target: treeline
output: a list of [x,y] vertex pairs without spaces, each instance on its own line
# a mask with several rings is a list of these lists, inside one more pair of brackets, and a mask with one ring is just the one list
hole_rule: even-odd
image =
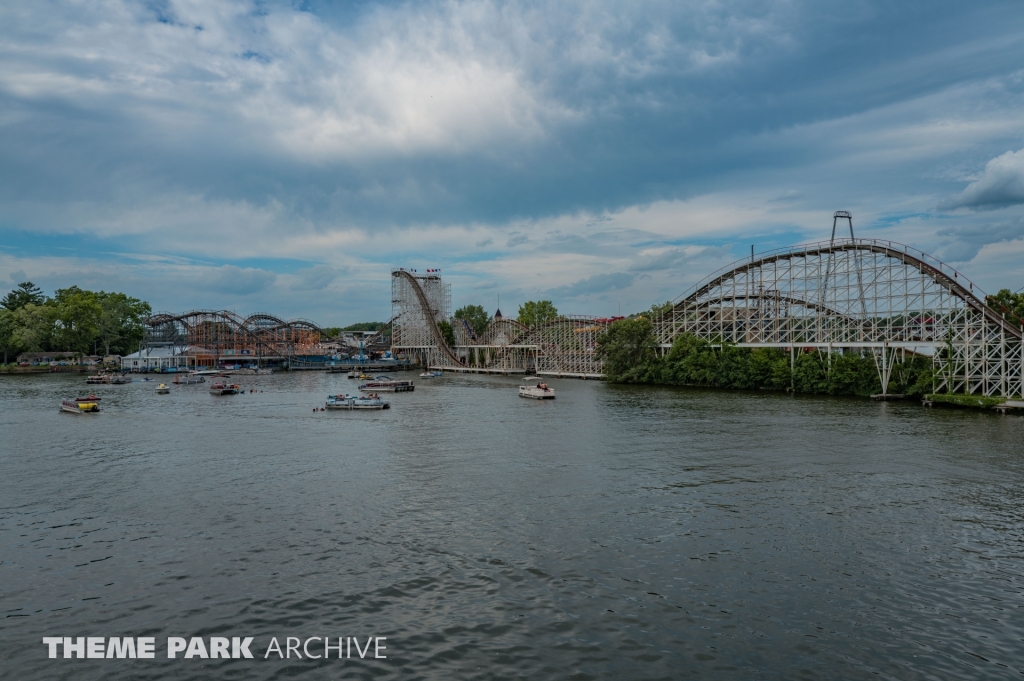
[[[558,318],[558,311],[549,299],[541,301],[529,301],[519,306],[517,320],[526,326],[532,327]],[[482,335],[489,324],[493,321],[493,317],[480,305],[471,304],[459,308],[453,315],[453,319],[465,321],[476,336]],[[455,346],[455,335],[452,322],[442,320],[437,324],[448,346]]]
[[[798,351],[792,366],[789,350],[773,348],[743,348],[727,345],[717,347],[690,334],[679,335],[664,357],[659,353],[652,321],[640,317],[615,322],[598,342],[598,354],[603,360],[608,381],[620,383],[668,385],[740,389],[793,390],[800,393],[867,396],[882,392],[875,359],[869,355]],[[930,357],[911,357],[893,369],[887,392],[896,394],[921,395],[932,392],[934,371]]]
[[986,303],[994,310],[998,313],[1004,314],[1008,320],[1024,329],[1024,289],[1020,292],[1015,293],[1007,289],[1002,289],[995,294],[987,296]]
[[148,303],[121,293],[85,290],[75,286],[57,290],[51,298],[30,282],[23,282],[0,301],[0,345],[5,363],[21,352],[32,351],[70,352],[86,354],[127,354],[136,350],[144,332],[143,322],[152,314]]
[[336,337],[343,332],[377,332],[386,326],[386,322],[362,322],[343,327],[325,327],[321,329],[322,335],[330,337]]

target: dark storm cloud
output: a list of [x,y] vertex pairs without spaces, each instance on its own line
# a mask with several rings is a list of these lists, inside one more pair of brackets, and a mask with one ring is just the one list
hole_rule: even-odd
[[[501,220],[581,209],[611,209],[637,202],[686,195],[714,176],[757,165],[800,162],[798,158],[768,158],[723,147],[723,142],[744,135],[849,115],[938,89],[967,77],[986,77],[1022,55],[1021,45],[998,40],[1022,28],[1020,13],[996,4],[981,14],[958,2],[832,5],[779,2],[552,4],[532,12],[524,6],[429,4],[417,8],[368,5],[364,12],[320,17],[271,2],[262,12],[187,8],[170,2],[158,12],[145,4],[117,3],[101,12],[6,11],[4,109],[12,113],[1,128],[7,196],[117,198],[127,181],[133,193],[177,191],[259,204],[273,197],[294,214],[321,220],[340,213],[372,225],[428,220]],[[404,53],[379,55],[372,42],[385,35],[409,41]],[[500,83],[464,99],[460,88],[476,81],[468,64],[478,64],[482,82]],[[99,44],[111,30],[121,30],[122,48]],[[467,32],[451,40],[445,23],[462,21]],[[98,45],[83,44],[80,34],[92,28]],[[321,55],[321,44],[342,54],[334,61]],[[455,110],[475,102],[479,108],[464,115]],[[392,63],[368,63],[375,55]],[[73,30],[76,42],[61,40]]]

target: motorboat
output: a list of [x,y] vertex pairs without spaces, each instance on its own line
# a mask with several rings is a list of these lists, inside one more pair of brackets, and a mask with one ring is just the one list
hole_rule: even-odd
[[420,374],[419,375],[420,378],[431,378],[440,377],[443,375],[441,371],[428,371]]
[[124,374],[113,375],[109,380],[108,383],[112,385],[119,385],[130,384],[132,381],[131,377]]
[[99,374],[87,377],[86,382],[88,384],[109,384],[111,379],[111,375],[104,373]]
[[531,377],[525,380],[529,382],[519,386],[519,396],[525,398],[542,400],[545,399],[555,399],[555,391],[544,382],[539,379]]
[[160,383],[157,387],[155,391],[158,394],[169,394],[170,389],[165,383]]
[[390,405],[379,397],[375,395],[359,396],[354,396],[338,394],[339,395],[329,395],[325,404],[327,409],[338,410],[378,410],[389,409]]
[[232,384],[218,381],[212,384],[209,389],[210,393],[214,395],[234,395],[239,393],[240,387],[238,384]]
[[403,380],[394,380],[387,376],[379,376],[359,386],[360,392],[399,392],[414,391],[414,386],[413,381]]
[[187,385],[204,383],[205,379],[203,376],[193,372],[194,373],[180,374],[176,376],[173,382],[177,385]]
[[100,409],[99,403],[101,399],[92,394],[87,397],[80,397],[73,399],[63,399],[60,408],[62,412],[78,414],[98,413]]

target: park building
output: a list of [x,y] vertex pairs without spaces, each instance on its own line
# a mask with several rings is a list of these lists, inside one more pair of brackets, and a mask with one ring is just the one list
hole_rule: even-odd
[[121,357],[121,370],[130,372],[151,371],[157,369],[162,370],[172,368],[186,368],[189,363],[189,346],[176,346],[164,345],[162,346],[147,346],[134,353]]

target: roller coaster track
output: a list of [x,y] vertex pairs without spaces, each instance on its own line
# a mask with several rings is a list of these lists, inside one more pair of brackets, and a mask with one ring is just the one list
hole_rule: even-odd
[[191,351],[201,351],[219,355],[229,350],[233,353],[244,349],[257,356],[265,354],[265,350],[271,350],[271,354],[286,355],[307,353],[319,345],[322,332],[320,327],[313,322],[303,319],[285,320],[266,313],[257,313],[244,318],[228,310],[194,310],[184,313],[157,313],[146,320],[149,342],[162,340],[188,346]]
[[992,308],[983,292],[961,273],[921,251],[890,241],[851,239],[817,243],[774,251],[733,263],[706,278],[681,297],[654,323],[661,347],[668,348],[679,334],[691,334],[712,343],[731,343],[751,347],[813,347],[835,351],[871,352],[882,367],[891,367],[895,350],[931,355],[938,378],[936,389],[973,394],[1019,396],[1024,392],[1024,334],[1018,320]]
[[154,327],[171,323],[180,323],[186,328],[193,328],[203,323],[226,323],[236,330],[252,332],[292,329],[300,329],[321,332],[320,327],[312,321],[301,319],[296,319],[287,321],[272,315],[264,313],[257,313],[244,318],[230,311],[224,310],[195,310],[184,313],[158,313],[151,316],[144,322],[147,326]]
[[[844,252],[866,252],[883,255],[913,267],[947,289],[993,323],[1006,326],[1007,332],[1019,339],[1023,337],[1021,328],[1013,324],[1008,324],[980,297],[974,293],[976,287],[957,271],[919,251],[914,256],[908,246],[894,242],[873,240],[837,240],[832,244],[815,244],[767,254],[753,260],[744,260],[738,265],[730,266],[713,275],[673,305],[674,309],[686,308],[713,289],[728,280],[778,261],[819,256],[828,256]],[[821,305],[793,298],[797,304],[829,314],[838,315],[836,311]],[[830,276],[826,272],[825,280],[826,286]]]
[[[428,325],[434,342],[438,350],[454,365],[459,365],[461,362],[448,345],[436,321],[432,317],[432,315],[427,315],[429,320]],[[398,271],[393,274],[403,278],[408,282],[415,293],[421,309],[428,313],[433,309],[417,278],[408,272],[402,271]]]

